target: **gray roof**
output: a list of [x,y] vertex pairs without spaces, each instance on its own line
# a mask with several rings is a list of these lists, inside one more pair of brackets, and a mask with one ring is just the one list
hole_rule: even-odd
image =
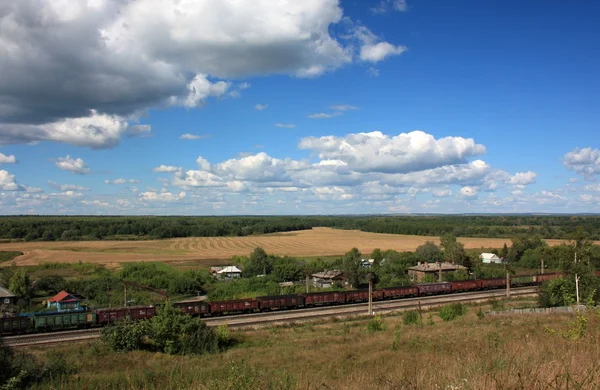
[[17,296],[7,289],[0,286],[0,298],[12,298]]
[[[440,267],[440,263],[428,263],[426,262],[416,266],[409,267],[408,270],[427,272],[439,271]],[[446,262],[442,262],[441,267],[442,271],[446,271],[463,270],[467,269],[466,267]]]
[[339,270],[325,270],[325,271],[313,274],[311,276],[318,279],[331,279],[340,278],[343,276],[343,272]]

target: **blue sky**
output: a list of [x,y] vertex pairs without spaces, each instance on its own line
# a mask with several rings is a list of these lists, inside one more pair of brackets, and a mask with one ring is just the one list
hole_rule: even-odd
[[77,0],[61,1],[31,0],[1,6],[0,65],[0,204],[3,214],[182,214],[190,215],[517,212],[600,212],[600,162],[598,114],[600,103],[600,26],[600,3],[592,1],[568,2],[388,0],[361,1],[311,0],[304,1],[142,0]]

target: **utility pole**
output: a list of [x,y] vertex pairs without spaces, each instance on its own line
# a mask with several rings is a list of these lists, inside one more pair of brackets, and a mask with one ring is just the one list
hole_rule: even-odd
[[367,276],[369,281],[369,287],[368,306],[368,314],[371,315],[372,315],[373,312],[372,307],[373,309],[372,302],[372,284],[373,278],[371,273],[370,272]]
[[123,284],[124,292],[124,307],[127,307],[127,288],[126,284]]
[[541,274],[544,274],[544,260],[542,257],[541,262]]
[[[579,286],[579,282],[580,278],[576,271],[575,275],[576,291],[576,301],[578,307],[580,305]],[[575,251],[575,264],[577,264],[577,254]]]
[[442,263],[440,260],[439,265],[439,282],[441,283],[443,281],[442,272]]
[[505,265],[506,275],[506,295],[509,299],[510,297],[510,275],[508,266],[506,261]]
[[307,294],[310,293],[309,280],[309,275],[310,274],[306,273],[306,284],[305,282],[306,286],[306,292]]

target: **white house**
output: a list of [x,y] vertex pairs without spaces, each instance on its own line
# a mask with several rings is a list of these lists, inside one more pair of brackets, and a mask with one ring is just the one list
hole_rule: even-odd
[[501,264],[503,260],[503,259],[492,253],[480,253],[482,254],[478,257],[483,261],[481,262],[489,264],[492,263]]
[[242,271],[238,268],[234,266],[228,266],[216,272],[217,273],[219,277],[232,278],[237,278],[241,277],[241,275]]

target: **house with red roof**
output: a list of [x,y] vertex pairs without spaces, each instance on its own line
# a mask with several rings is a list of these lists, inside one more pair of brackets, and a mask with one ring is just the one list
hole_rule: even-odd
[[53,297],[47,300],[47,308],[55,308],[60,311],[80,310],[80,303],[83,299],[78,295],[69,293],[63,290]]

